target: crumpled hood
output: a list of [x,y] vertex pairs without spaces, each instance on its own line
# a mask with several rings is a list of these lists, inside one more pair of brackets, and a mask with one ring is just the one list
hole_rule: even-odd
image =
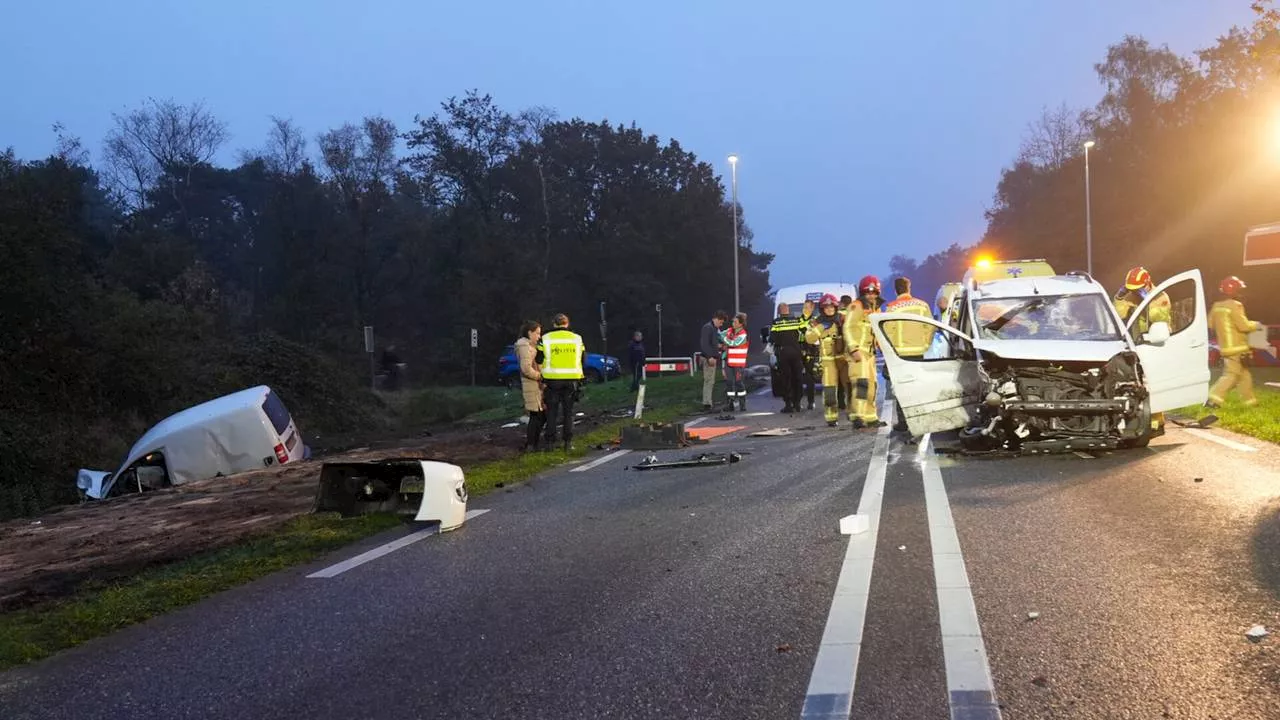
[[1128,350],[1127,344],[1123,341],[1028,340],[988,340],[976,340],[973,345],[980,351],[994,354],[1007,360],[1033,360],[1075,362],[1092,362],[1105,363],[1117,354]]

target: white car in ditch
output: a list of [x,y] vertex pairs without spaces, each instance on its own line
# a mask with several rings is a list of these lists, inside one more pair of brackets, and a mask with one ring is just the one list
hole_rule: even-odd
[[[1205,402],[1209,387],[1207,311],[1199,269],[1178,274],[1157,287],[1124,323],[1104,287],[1084,273],[971,283],[962,290],[957,327],[907,314],[872,314],[872,328],[884,355],[893,390],[913,436],[959,429],[963,447],[978,451],[1058,452],[1144,446],[1164,429],[1151,421],[1153,414]],[[934,338],[940,332],[947,342],[934,344],[924,357],[902,357],[891,341],[892,337]],[[1150,322],[1149,306],[1163,293],[1171,300],[1170,319]],[[893,328],[892,323],[921,323],[929,327]]]

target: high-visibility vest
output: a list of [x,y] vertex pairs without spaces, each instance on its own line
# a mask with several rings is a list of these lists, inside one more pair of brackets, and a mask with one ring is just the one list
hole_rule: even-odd
[[586,353],[582,338],[577,334],[567,329],[560,329],[544,334],[539,344],[539,348],[543,353],[542,375],[545,380],[576,380],[584,378],[582,364]]
[[749,340],[745,329],[740,332],[736,332],[731,328],[725,333],[726,349],[726,363],[728,367],[743,368],[747,367],[747,359]]
[[[918,357],[923,355],[932,342],[933,327],[925,323],[911,322],[891,322],[883,324],[882,328],[898,355],[904,357]],[[884,312],[913,314],[932,320],[932,311],[927,303],[904,293],[884,307]]]
[[1248,333],[1258,329],[1262,325],[1248,319],[1245,313],[1243,304],[1237,300],[1231,299],[1218,300],[1213,306],[1210,315],[1211,325],[1215,333],[1221,357],[1233,357],[1250,353],[1253,351],[1248,343]]

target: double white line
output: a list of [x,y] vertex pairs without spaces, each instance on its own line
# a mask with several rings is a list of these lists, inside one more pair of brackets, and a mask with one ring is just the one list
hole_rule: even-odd
[[[938,464],[930,451],[931,437],[926,435],[918,445],[918,459],[923,476],[949,701],[952,719],[997,720],[1001,718],[964,562]],[[867,608],[887,466],[890,427],[885,425],[877,435],[857,512],[869,516],[869,530],[850,538],[803,707],[801,720],[846,720],[850,717]],[[881,416],[892,410],[887,401]]]

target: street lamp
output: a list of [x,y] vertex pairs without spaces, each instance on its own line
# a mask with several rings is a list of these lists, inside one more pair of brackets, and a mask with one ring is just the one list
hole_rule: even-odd
[[1085,173],[1086,213],[1086,240],[1087,262],[1087,271],[1090,277],[1093,277],[1092,258],[1091,206],[1091,201],[1089,167],[1089,150],[1097,144],[1093,140],[1089,140],[1084,143]]
[[738,158],[737,154],[729,154],[728,159],[731,166],[732,176],[732,201],[733,223],[733,255],[734,277],[734,311],[735,315],[740,312],[739,281],[739,251],[737,209],[738,208],[736,169]]

